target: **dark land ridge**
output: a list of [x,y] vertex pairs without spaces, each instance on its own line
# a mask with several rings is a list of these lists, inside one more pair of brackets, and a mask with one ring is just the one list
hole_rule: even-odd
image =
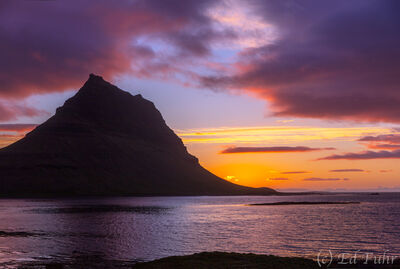
[[379,269],[400,269],[400,260],[394,260],[393,263],[375,264],[373,258],[366,265],[364,259],[359,259],[356,264],[339,264],[344,261],[336,260],[330,261],[325,259],[323,263],[318,263],[317,259],[312,259],[296,257],[282,257],[271,255],[266,255],[246,253],[210,252],[203,252],[190,255],[182,256],[172,256],[147,262],[127,261],[116,261],[104,259],[104,256],[76,256],[64,261],[43,260],[22,262],[19,268],[34,269],[78,269],[97,268],[144,269],[226,269],[296,269],[315,269],[340,268]]
[[343,205],[350,204],[360,204],[360,202],[339,202],[319,201],[313,201],[311,202],[305,201],[301,202],[284,202],[266,203],[260,203],[248,204],[248,206],[270,206],[289,205],[338,205],[345,204]]
[[78,196],[137,196],[208,195],[269,195],[280,193],[268,188],[250,188],[231,183],[220,178],[203,168],[196,157],[189,154],[181,139],[167,126],[161,114],[151,102],[138,95],[132,95],[105,81],[102,77],[91,74],[88,80],[76,94],[57,109],[55,115],[29,133],[22,139],[0,150],[0,197],[55,197]]
[[315,269],[320,268],[324,269],[329,268],[365,268],[400,269],[400,260],[396,260],[392,263],[376,264],[371,259],[368,263],[364,264],[365,261],[360,258],[356,264],[340,264],[346,261],[334,260],[330,264],[329,259],[319,264],[317,260],[303,258],[289,257],[282,257],[270,255],[244,254],[240,253],[214,252],[205,252],[184,256],[173,256],[149,262],[134,264],[133,269],[151,269],[155,268],[166,269],[184,269],[188,268],[205,269],[211,268],[216,269],[244,268],[249,269]]

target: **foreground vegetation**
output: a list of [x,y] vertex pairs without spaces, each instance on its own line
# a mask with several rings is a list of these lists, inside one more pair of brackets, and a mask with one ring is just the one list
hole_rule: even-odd
[[[327,267],[321,264],[321,266],[314,260],[302,258],[297,258],[281,257],[269,255],[244,254],[236,253],[214,252],[204,252],[186,256],[174,256],[160,259],[154,261],[135,264],[132,268],[137,269],[151,269],[155,268],[168,269],[182,269],[186,268],[197,269],[229,269],[234,268],[259,269],[302,269],[327,268]],[[391,269],[400,268],[400,264],[398,260],[392,265],[376,265],[372,263],[365,265],[361,262],[356,265],[342,265],[334,261],[328,268],[377,268]]]
[[269,269],[286,268],[301,269],[305,268],[310,269],[319,267],[315,261],[302,258],[286,258],[268,255],[244,254],[218,252],[204,252],[186,256],[174,256],[161,259],[150,262],[139,263],[132,267],[135,269],[162,268],[168,269],[177,268],[175,269],[186,268],[194,268],[198,269],[209,268],[219,269],[226,268],[258,268]]
[[[123,261],[106,260],[101,256],[79,256],[63,262],[59,261],[44,260],[33,262],[25,262],[19,265],[17,268],[32,269],[100,269],[108,268],[119,269],[192,269],[237,269],[241,268],[252,269],[325,269],[345,268],[374,269],[400,269],[400,260],[395,260],[393,264],[374,264],[373,260],[370,260],[369,264],[365,264],[360,259],[358,264],[354,265],[348,265],[339,264],[337,260],[328,265],[320,264],[314,260],[303,258],[285,257],[281,257],[270,255],[244,254],[238,253],[214,252],[204,252],[191,255],[183,256],[172,256],[149,262]],[[324,260],[325,264],[330,261]],[[16,268],[15,266],[10,266],[10,268]]]

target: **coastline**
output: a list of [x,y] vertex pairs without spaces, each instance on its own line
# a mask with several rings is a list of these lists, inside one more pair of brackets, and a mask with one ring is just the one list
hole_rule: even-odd
[[47,260],[32,262],[24,262],[20,264],[16,268],[36,269],[40,268],[47,269],[88,268],[109,268],[132,269],[184,269],[188,268],[193,269],[228,269],[232,268],[261,269],[316,269],[320,268],[325,269],[353,268],[364,269],[372,268],[393,269],[400,269],[400,260],[398,259],[386,263],[376,264],[372,258],[366,264],[364,259],[358,259],[356,263],[351,264],[347,258],[345,262],[338,260],[330,260],[326,258],[322,260],[299,257],[286,257],[271,255],[247,253],[223,252],[215,252],[204,252],[180,256],[171,256],[158,259],[151,261],[120,261],[106,260],[100,256],[88,256],[76,257],[68,261],[57,261]]
[[321,261],[298,257],[283,257],[271,255],[266,255],[246,253],[214,252],[203,252],[190,255],[182,256],[172,256],[148,262],[141,262],[136,264],[131,268],[138,269],[153,269],[157,268],[170,269],[174,268],[181,269],[187,268],[206,269],[211,268],[218,269],[235,268],[268,269],[275,269],[279,268],[292,269],[342,268],[382,268],[389,269],[400,268],[400,260],[396,260],[392,263],[384,264],[375,264],[373,259],[366,263],[364,260],[358,260],[356,264],[350,264],[348,260],[342,263],[337,260],[330,261],[326,260]]

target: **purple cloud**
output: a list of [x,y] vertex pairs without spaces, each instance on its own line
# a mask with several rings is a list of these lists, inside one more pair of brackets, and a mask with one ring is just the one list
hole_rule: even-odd
[[347,181],[350,179],[346,178],[323,178],[314,177],[310,178],[304,178],[303,181],[339,181],[344,180],[342,181]]
[[271,1],[252,0],[252,4],[256,7],[254,13],[278,29],[279,35],[275,41],[262,47],[246,50],[237,61],[238,69],[236,74],[203,77],[202,82],[205,86],[216,88],[242,89],[269,101],[274,116],[292,116],[314,118],[341,119],[361,121],[369,121],[400,122],[400,92],[398,88],[400,81],[400,59],[398,49],[400,45],[400,36],[398,32],[400,25],[399,15],[400,5],[399,1],[346,1],[320,2],[295,0]]
[[268,178],[268,180],[277,181],[284,181],[289,180],[289,178],[285,178],[280,177],[276,178]]
[[[225,30],[219,30],[212,26],[212,21],[206,13],[214,5],[216,1],[142,0],[133,1],[125,0],[114,2],[102,0],[95,1],[83,0],[81,1],[2,1],[0,5],[0,59],[0,98],[8,102],[12,99],[23,98],[33,94],[56,92],[79,87],[90,73],[97,73],[108,79],[118,75],[129,74],[139,77],[147,77],[164,79],[168,78],[175,79],[178,74],[193,79],[190,69],[185,64],[190,62],[188,58],[193,59],[210,55],[210,43],[236,38],[235,33]],[[27,108],[11,109],[0,105],[0,121],[12,120],[21,115],[28,116],[37,113]]]
[[[253,9],[253,17],[261,18],[276,31],[276,37],[266,45],[245,49],[239,52],[236,64],[238,72],[225,71],[219,75],[199,76],[199,61],[213,57],[211,48],[215,43],[237,40],[240,35],[231,29],[217,27],[208,12],[221,1],[139,0],[135,1],[123,0],[115,2],[101,0],[95,1],[83,0],[79,1],[2,1],[0,5],[0,98],[9,101],[16,98],[24,98],[33,94],[61,91],[78,87],[89,73],[97,73],[108,79],[125,73],[142,78],[172,79],[181,82],[221,89],[241,89],[269,101],[273,115],[370,121],[400,122],[400,93],[397,88],[400,83],[400,58],[398,52],[400,37],[398,33],[400,4],[397,0],[377,1],[368,0],[340,1],[281,0],[277,1],[251,0],[245,3]],[[0,105],[0,121],[12,120],[19,116],[34,115],[37,111],[16,107],[10,109]]]
[[365,172],[365,170],[361,169],[337,169],[333,170],[328,171],[330,172]]
[[387,135],[369,136],[363,137],[358,140],[358,141],[367,142],[382,142],[395,143],[399,143],[400,145],[400,134],[389,134]]
[[365,151],[357,153],[348,153],[341,155],[332,155],[318,159],[319,160],[339,160],[343,159],[348,160],[358,160],[379,159],[393,159],[400,158],[400,150],[391,151],[387,151],[383,150],[384,151]]
[[297,147],[231,147],[224,150],[220,152],[221,154],[240,153],[279,153],[298,152],[307,152],[314,151],[329,150],[333,150],[336,148],[314,148],[299,146],[295,146]]
[[1,102],[0,100],[0,122],[15,120],[19,117],[21,116],[32,117],[44,114],[45,112],[34,108],[32,107],[16,104],[12,101],[8,102]]
[[358,141],[364,142],[368,142],[367,143],[368,148],[375,149],[382,149],[393,150],[400,149],[400,134],[387,134],[389,135],[368,136],[360,138]]
[[281,172],[281,174],[299,174],[310,173],[312,172],[306,171],[287,171],[285,172]]

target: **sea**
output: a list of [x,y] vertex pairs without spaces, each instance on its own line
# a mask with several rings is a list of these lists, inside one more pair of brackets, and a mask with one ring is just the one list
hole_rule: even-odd
[[[359,254],[400,256],[400,193],[347,193],[343,194],[270,196],[211,196],[189,197],[141,197],[50,199],[0,199],[0,268],[32,267],[56,263],[85,268],[123,268],[142,261],[148,261],[169,256],[184,255],[207,251],[216,251],[246,253],[269,254],[292,257],[306,257],[315,259],[322,255],[348,255]],[[248,204],[290,202],[360,202],[355,204],[281,205],[250,206]]]

